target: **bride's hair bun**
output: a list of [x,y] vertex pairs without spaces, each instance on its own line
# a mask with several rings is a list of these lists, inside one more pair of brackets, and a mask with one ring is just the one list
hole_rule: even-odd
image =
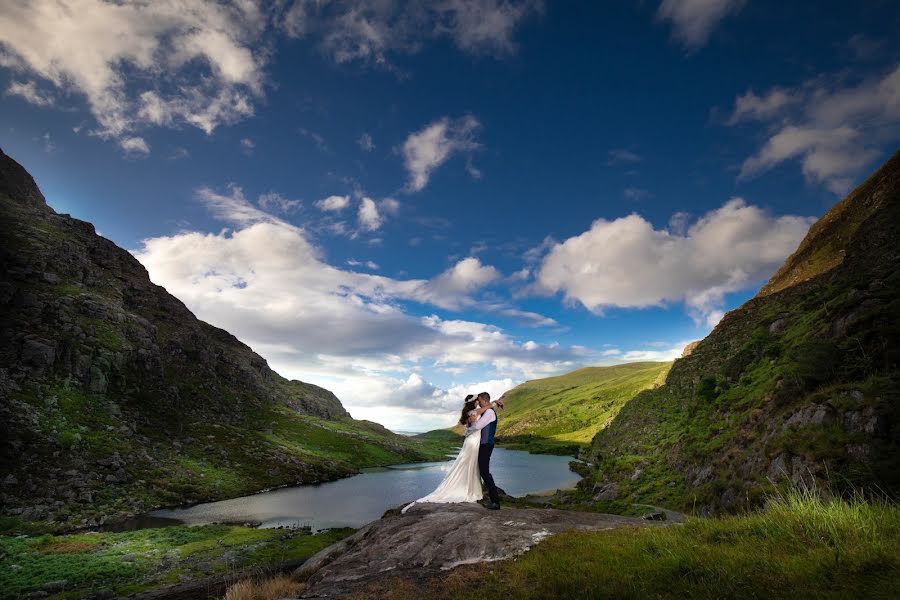
[[472,394],[468,394],[470,395],[467,395],[464,401],[466,403],[470,401],[475,396]]

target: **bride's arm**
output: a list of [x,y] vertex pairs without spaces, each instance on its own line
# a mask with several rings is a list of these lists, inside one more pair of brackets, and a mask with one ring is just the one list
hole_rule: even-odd
[[485,412],[488,408],[494,408],[499,407],[503,409],[504,405],[501,400],[491,401],[491,402],[488,406],[484,407],[480,406],[474,409],[479,416]]

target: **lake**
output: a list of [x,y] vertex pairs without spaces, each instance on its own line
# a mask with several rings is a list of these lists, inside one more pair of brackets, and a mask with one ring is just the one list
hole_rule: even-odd
[[[145,515],[146,525],[176,522],[191,525],[225,522],[237,523],[258,522],[264,527],[293,526],[310,526],[315,530],[338,527],[359,527],[381,517],[384,511],[424,496],[435,489],[452,465],[452,460],[447,462],[414,463],[367,470],[360,474],[333,482],[284,488],[233,499],[196,505],[188,508],[158,510]],[[512,496],[571,488],[581,478],[567,467],[572,457],[530,454],[526,452],[496,448],[492,456],[491,471],[498,486]]]

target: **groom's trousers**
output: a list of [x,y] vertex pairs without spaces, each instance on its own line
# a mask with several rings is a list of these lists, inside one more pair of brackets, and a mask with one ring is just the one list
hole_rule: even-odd
[[478,459],[479,469],[480,475],[488,491],[489,498],[492,503],[499,504],[499,497],[496,485],[490,471],[490,460],[494,445],[493,443],[480,444]]

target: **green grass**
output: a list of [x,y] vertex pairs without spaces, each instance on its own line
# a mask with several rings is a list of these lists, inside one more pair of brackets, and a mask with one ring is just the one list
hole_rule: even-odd
[[314,535],[305,530],[259,529],[221,525],[197,527],[171,527],[120,533],[91,533],[60,536],[46,535],[31,537],[0,537],[0,598],[16,598],[39,589],[49,582],[66,581],[65,590],[54,598],[81,598],[93,591],[106,588],[123,595],[149,590],[189,578],[197,580],[214,575],[256,566],[265,566],[307,557],[351,533],[349,529],[330,530]]
[[606,598],[894,598],[900,596],[900,509],[894,504],[864,501],[860,498],[823,500],[810,493],[794,493],[771,500],[764,511],[716,519],[691,518],[682,525],[660,528],[627,528],[598,532],[566,532],[548,539],[517,560],[473,568],[461,567],[446,576],[423,585],[401,580],[390,581],[384,589],[362,591],[358,597],[411,598],[426,594],[434,599],[547,598],[587,599]]
[[617,415],[622,406],[639,392],[663,383],[671,363],[644,362],[605,367],[591,367],[577,370],[564,375],[525,382],[505,394],[506,409],[500,413],[498,429],[498,443],[506,447],[543,453],[573,454],[586,444]]

